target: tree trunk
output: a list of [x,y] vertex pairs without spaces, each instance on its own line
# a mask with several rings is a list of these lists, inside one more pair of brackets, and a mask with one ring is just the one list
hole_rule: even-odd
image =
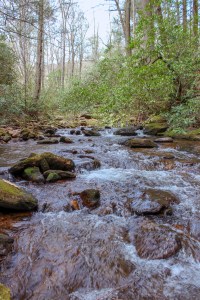
[[183,0],[183,31],[186,32],[187,30],[187,0]]
[[35,92],[34,99],[35,99],[36,109],[36,114],[38,114],[38,109],[39,109],[38,105],[38,101],[40,97],[42,84],[42,72],[43,58],[43,54],[44,26],[44,0],[39,0],[38,7],[38,29],[37,48],[37,52],[36,71]]
[[198,35],[198,0],[193,0],[193,33],[196,38]]
[[131,56],[131,49],[130,47],[131,35],[130,21],[131,17],[131,0],[126,0],[125,5],[125,40],[126,54],[127,56]]

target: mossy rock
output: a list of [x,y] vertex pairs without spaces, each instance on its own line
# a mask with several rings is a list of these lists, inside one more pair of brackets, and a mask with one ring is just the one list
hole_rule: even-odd
[[61,178],[57,173],[52,171],[52,172],[48,174],[46,181],[47,182],[55,182],[61,179]]
[[[49,152],[44,152],[46,153],[38,154],[32,154],[30,157],[18,162],[12,167],[9,170],[10,173],[15,176],[22,176],[23,172],[26,168],[33,167],[39,167],[41,171],[43,171],[49,167],[49,169],[53,170],[57,170],[70,171],[74,170],[75,166],[74,162],[70,159],[64,158],[56,155]],[[45,162],[45,167],[44,165]]]
[[58,181],[56,180],[65,179],[72,179],[76,177],[76,174],[68,171],[56,170],[49,170],[45,172],[43,173],[45,174],[43,174],[46,179],[47,182]]
[[11,300],[11,297],[9,288],[8,288],[2,284],[0,282],[0,300]]
[[32,195],[21,189],[15,185],[9,182],[4,180],[0,180],[0,208],[13,210],[20,211],[29,211],[34,210],[37,208],[38,204],[36,199]]
[[43,176],[40,171],[41,170],[37,167],[28,167],[30,168],[26,168],[23,173],[23,178],[29,181],[35,182],[37,183],[41,183],[45,181]]
[[182,133],[177,132],[177,130],[173,129],[169,130],[168,130],[163,134],[166,136],[167,136],[177,139],[182,139],[192,141],[200,141],[200,129],[190,130],[191,131],[186,131]]
[[145,134],[154,135],[159,135],[160,133],[164,133],[168,128],[169,127],[167,123],[147,123],[149,124],[145,124],[144,134],[145,132]]
[[158,147],[157,144],[152,141],[153,140],[148,139],[132,138],[134,139],[130,139],[122,143],[122,144],[131,148],[153,148]]

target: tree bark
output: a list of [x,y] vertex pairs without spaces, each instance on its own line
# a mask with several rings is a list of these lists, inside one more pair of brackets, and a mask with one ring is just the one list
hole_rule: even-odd
[[187,0],[183,0],[183,31],[186,32],[187,30]]
[[38,102],[40,97],[42,84],[42,73],[43,57],[43,53],[44,33],[44,0],[39,0],[38,7],[38,28],[37,47],[37,52],[36,71],[35,89],[35,93],[34,97],[36,106],[36,114],[38,114]]
[[193,33],[196,38],[198,35],[198,0],[193,0]]

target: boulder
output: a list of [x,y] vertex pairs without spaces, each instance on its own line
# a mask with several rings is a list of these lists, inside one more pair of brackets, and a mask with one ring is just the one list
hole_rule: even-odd
[[38,183],[43,183],[45,181],[43,176],[40,171],[39,167],[31,167],[24,169],[22,176],[25,179],[29,181],[35,182]]
[[91,119],[92,119],[92,116],[89,114],[85,113],[86,114],[82,114],[80,117],[80,118]]
[[169,127],[167,123],[148,123],[150,124],[145,124],[144,129],[144,133],[146,134],[153,135],[157,135],[161,133],[164,133],[168,128]]
[[144,259],[163,259],[168,258],[177,253],[181,248],[181,244],[180,239],[177,234],[177,233],[173,231],[167,227],[154,223],[148,220],[144,220],[137,229],[135,233],[135,244],[136,250],[139,256]]
[[129,136],[135,136],[137,135],[136,130],[138,130],[134,127],[127,127],[119,129],[114,132],[114,135]]
[[98,131],[94,130],[84,130],[82,131],[85,136],[101,136],[101,135]]
[[55,144],[59,143],[59,140],[56,138],[48,138],[50,139],[46,139],[40,140],[36,143],[38,144]]
[[37,200],[32,195],[21,189],[15,185],[9,182],[4,180],[0,180],[0,208],[12,210],[21,211],[29,211],[37,209],[38,205]]
[[73,143],[73,141],[71,139],[64,136],[61,136],[60,138],[60,142],[63,143]]
[[99,190],[93,189],[87,189],[85,190],[80,193],[80,197],[82,201],[83,206],[85,206],[89,208],[95,208],[99,206],[100,204],[100,194]]
[[14,241],[15,240],[11,237],[10,237],[7,235],[0,233],[0,257],[3,256],[7,255],[12,249],[12,245]]
[[171,213],[171,210],[166,210],[170,208],[171,203],[179,203],[178,199],[171,193],[166,191],[151,189],[146,189],[143,193],[140,198],[133,201],[130,206],[131,207],[131,211],[139,215],[154,214],[160,213],[160,212],[165,210],[167,212],[165,213]]
[[47,169],[55,170],[70,171],[74,170],[75,166],[74,162],[70,159],[65,158],[61,157],[49,152],[44,152],[46,153],[39,154],[35,154],[33,153],[27,158],[18,162],[12,167],[9,170],[10,173],[15,176],[22,176],[23,172],[26,168],[33,167],[39,167],[42,172],[49,170]]
[[11,297],[9,288],[8,288],[2,284],[0,282],[0,300],[11,300]]
[[157,147],[157,144],[152,141],[153,140],[148,139],[136,138],[132,138],[134,139],[130,139],[122,143],[122,144],[131,148],[153,148]]

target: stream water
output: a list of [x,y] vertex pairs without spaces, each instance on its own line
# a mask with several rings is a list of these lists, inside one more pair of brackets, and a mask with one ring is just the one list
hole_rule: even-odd
[[[40,153],[48,151],[74,160],[78,177],[74,180],[39,185],[23,181],[15,182],[21,187],[32,193],[39,200],[39,211],[32,214],[16,214],[0,215],[0,222],[1,230],[14,237],[13,251],[1,262],[0,281],[11,289],[13,300],[111,300],[152,299],[169,300],[200,299],[200,146],[200,142],[179,141],[168,144],[160,144],[158,148],[152,149],[131,149],[119,144],[128,138],[113,135],[111,130],[101,131],[102,137],[69,136],[75,142],[71,144],[39,145],[34,141],[16,143],[12,142],[0,146],[0,172],[3,178],[13,180],[5,171],[18,160],[27,157],[31,152]],[[134,233],[139,223],[149,221],[162,225],[176,233],[180,237],[182,246],[178,252],[166,259],[146,259],[139,257],[135,245]],[[173,215],[160,215],[138,216],[131,212],[127,205],[128,200],[139,198],[141,194],[146,188],[172,192],[180,202],[172,204]],[[78,211],[69,212],[65,211],[65,206],[71,201],[73,192],[80,192],[88,188],[99,189],[101,196],[101,204],[99,208],[92,210],[85,208]],[[91,169],[92,159],[84,155],[96,157],[101,163],[101,167],[97,169]],[[61,130],[59,134],[68,136],[68,130]],[[164,158],[169,154],[174,155],[173,159]],[[45,203],[47,210],[42,212]]]

